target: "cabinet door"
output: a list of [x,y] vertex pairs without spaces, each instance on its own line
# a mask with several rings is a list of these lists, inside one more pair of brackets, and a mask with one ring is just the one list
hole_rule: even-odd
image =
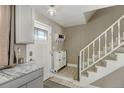
[[33,20],[32,16],[33,12],[32,14],[32,8],[28,6],[24,5],[19,5],[21,6],[16,6],[16,43],[29,43],[33,42],[33,40],[34,36],[33,38],[34,33],[32,32],[34,32],[33,29]]
[[66,65],[66,52],[64,51],[62,55],[64,56],[62,58],[63,62],[63,66]]
[[59,57],[58,52],[54,52],[53,56],[54,54],[54,70],[56,70],[56,72],[59,68]]
[[43,77],[40,77],[36,79],[27,84],[27,88],[43,88]]
[[59,69],[63,67],[63,63],[62,59],[59,59]]

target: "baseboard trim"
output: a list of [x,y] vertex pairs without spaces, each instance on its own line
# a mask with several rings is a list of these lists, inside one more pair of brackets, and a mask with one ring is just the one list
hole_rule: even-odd
[[67,63],[67,66],[74,67],[76,68],[77,66],[78,65],[74,64]]

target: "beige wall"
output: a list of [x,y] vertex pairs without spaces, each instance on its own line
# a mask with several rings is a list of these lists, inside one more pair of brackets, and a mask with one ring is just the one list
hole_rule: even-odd
[[76,64],[78,59],[79,51],[83,48],[99,35],[105,30],[121,16],[124,14],[124,6],[116,6],[112,7],[103,9],[97,11],[90,21],[89,20],[88,24],[82,25],[71,27],[66,28],[64,29],[64,33],[66,36],[66,40],[64,46],[64,47],[67,51],[67,58],[68,62],[72,64]]
[[9,19],[10,21],[10,6],[5,5],[5,6],[0,5],[0,66],[8,65],[8,50],[9,46],[8,48],[9,44],[9,38],[10,24],[9,26],[10,22]]
[[61,26],[54,22],[50,20],[41,14],[37,11],[35,11],[35,20],[36,20],[43,23],[48,25],[52,27],[52,49],[55,50],[59,50],[63,49],[63,44],[57,44],[55,41],[55,34],[58,33],[63,33],[63,28]]

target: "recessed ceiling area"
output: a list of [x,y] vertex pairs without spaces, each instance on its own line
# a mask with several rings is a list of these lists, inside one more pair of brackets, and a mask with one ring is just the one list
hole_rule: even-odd
[[39,5],[37,6],[31,6],[34,8],[38,11],[43,15],[55,22],[62,26],[63,27],[68,27],[82,24],[86,24],[88,21],[96,11],[98,9],[99,9],[112,6],[113,5],[55,5],[55,7],[56,11],[57,11],[55,16],[52,16],[48,15],[47,11],[49,7],[48,5]]

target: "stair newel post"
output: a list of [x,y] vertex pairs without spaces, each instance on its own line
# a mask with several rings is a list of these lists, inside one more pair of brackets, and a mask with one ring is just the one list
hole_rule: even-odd
[[105,50],[104,48],[105,51],[105,55],[107,52],[107,32],[105,32]]
[[77,65],[78,70],[77,73],[78,71],[77,80],[80,81],[81,73],[81,69],[82,71],[81,66],[81,62],[82,58],[81,60],[82,54],[81,52],[79,57],[78,55],[78,67]]
[[100,49],[101,45],[100,47],[101,42],[100,44],[101,39],[100,41],[100,35],[99,38],[99,59],[100,57],[100,51],[101,51]]
[[111,47],[113,51],[113,25],[111,28]]
[[118,22],[118,45],[120,45],[120,19]]

